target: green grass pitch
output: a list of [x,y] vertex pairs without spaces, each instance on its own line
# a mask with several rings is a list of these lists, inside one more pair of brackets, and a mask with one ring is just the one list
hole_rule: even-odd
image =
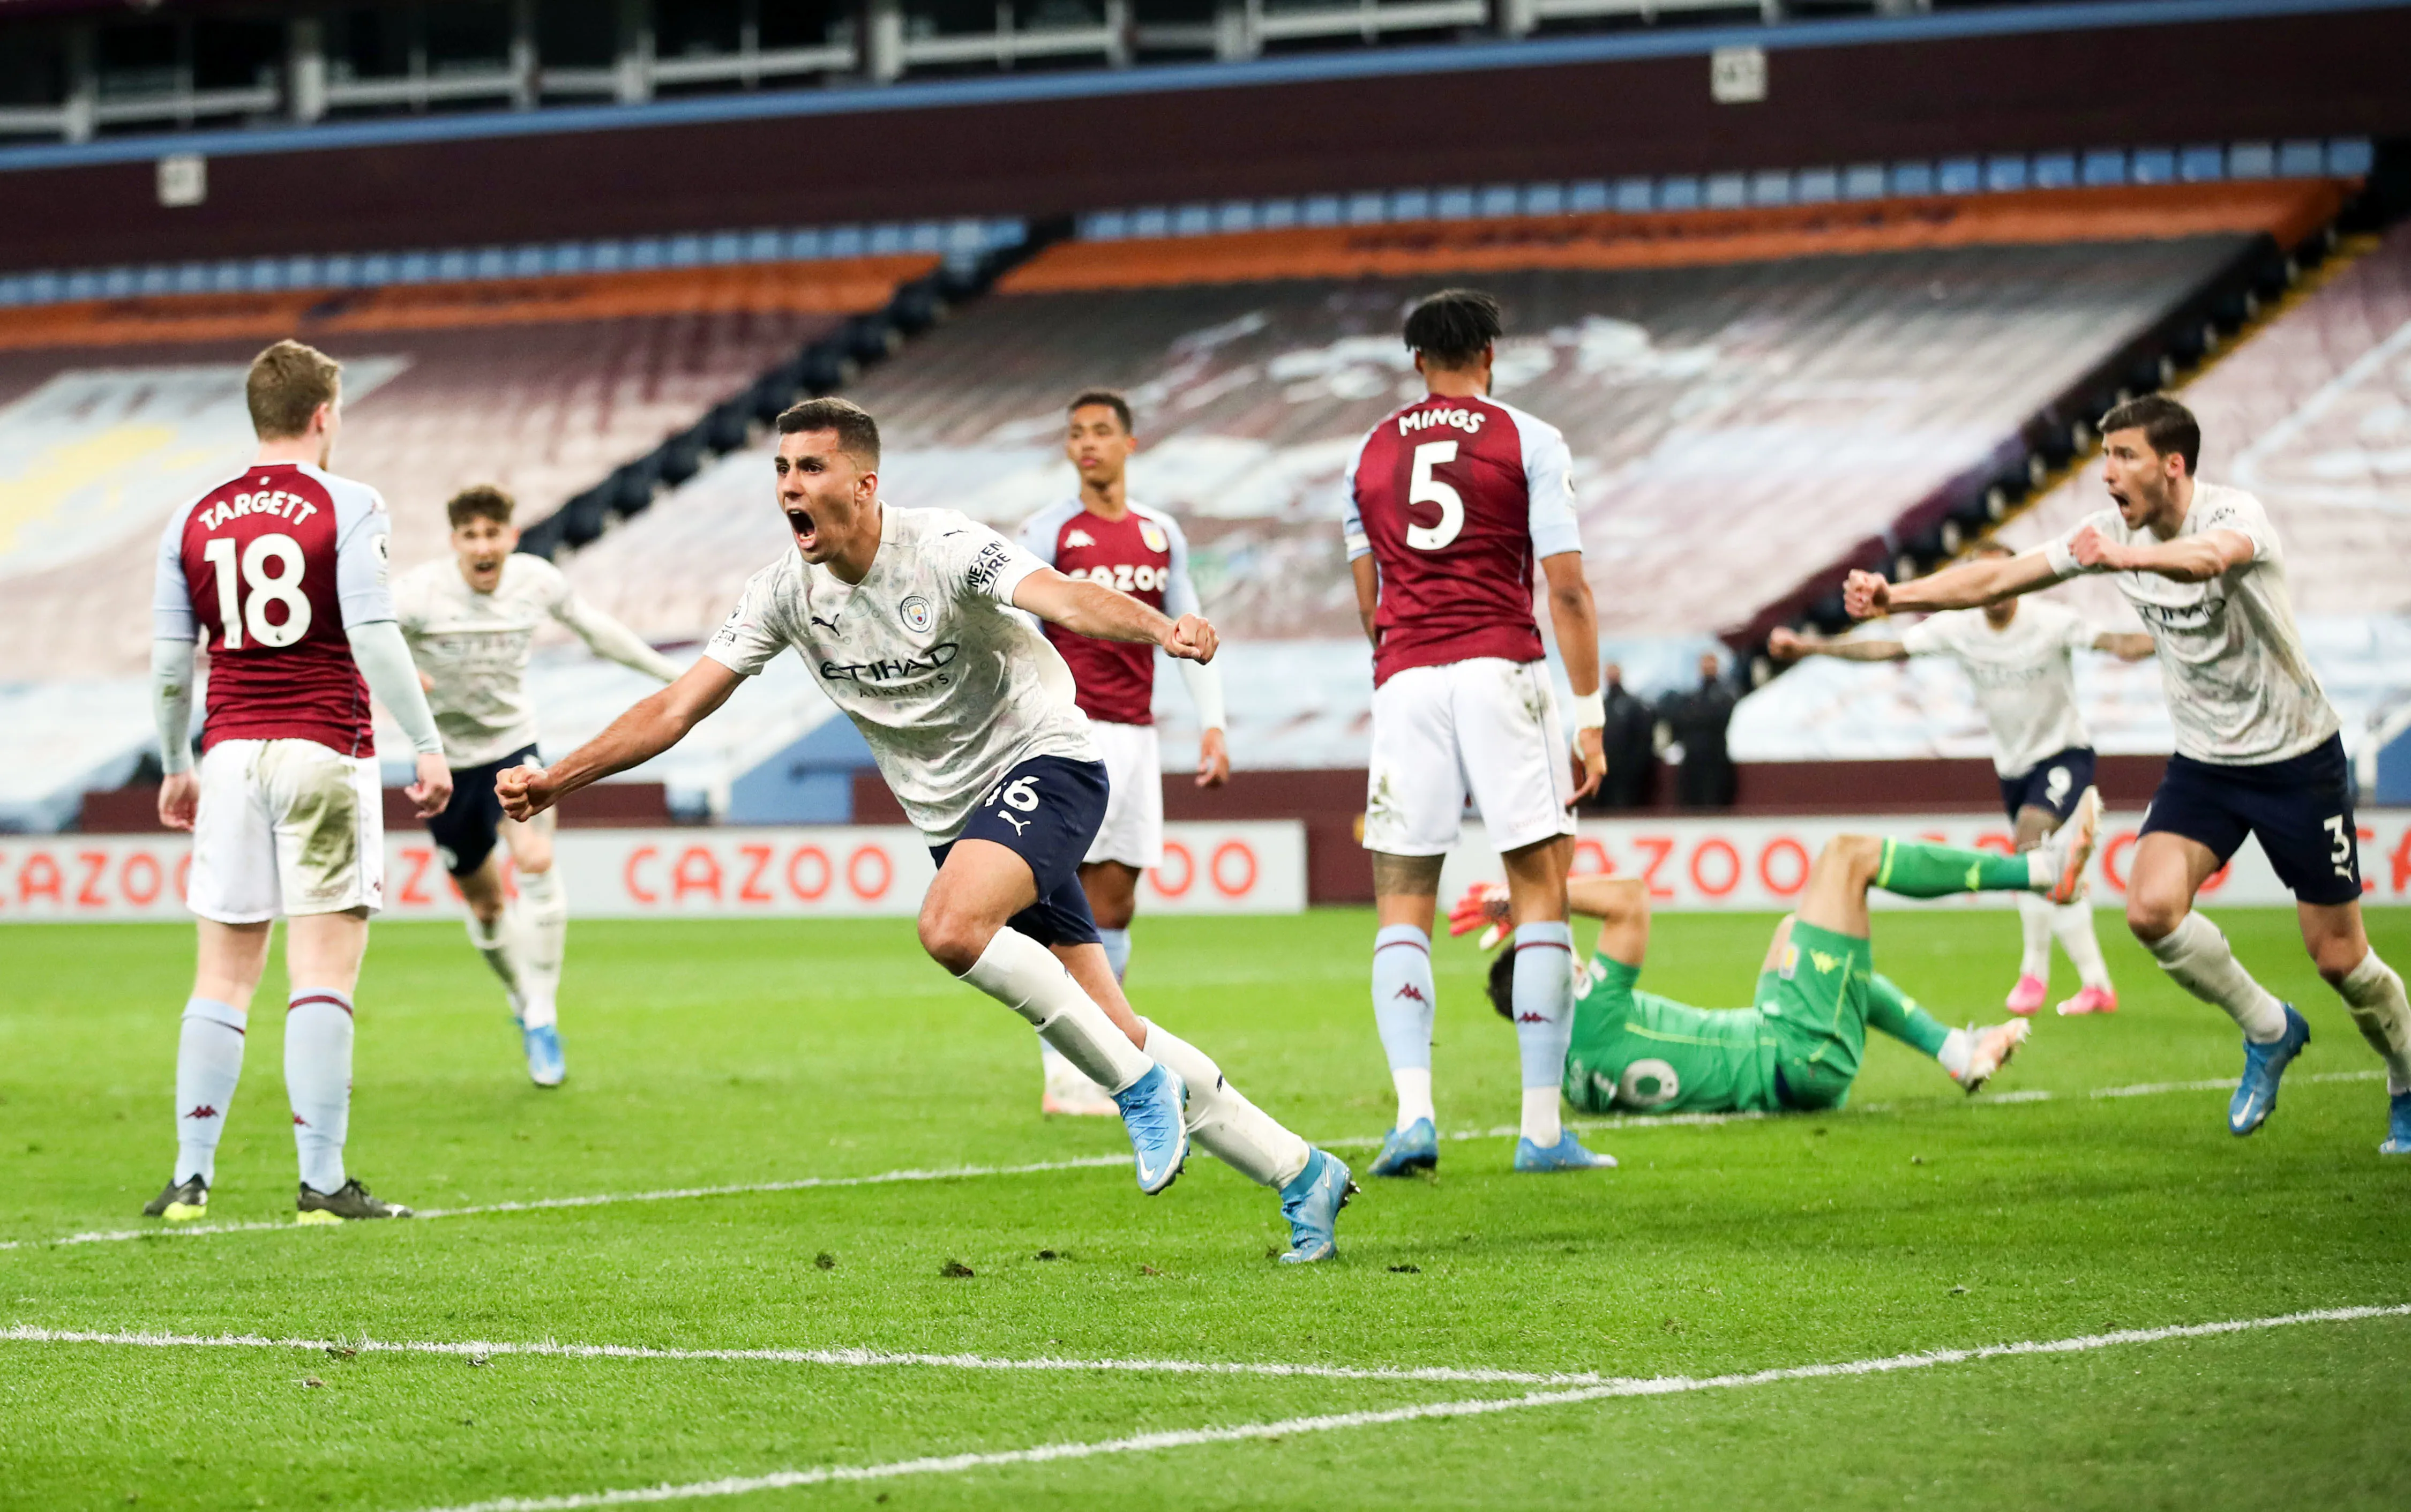
[[[444,1507],[979,1454],[1500,1398],[1551,1387],[1451,1380],[461,1354],[34,1342],[22,1330],[895,1352],[1699,1377],[2411,1300],[2411,1164],[2378,1157],[2385,1101],[2372,1057],[2303,957],[2288,912],[2222,911],[2243,960],[2305,1009],[2316,1036],[2263,1133],[2230,1138],[2218,1089],[2095,1098],[2093,1089],[2232,1078],[2241,1057],[2222,1016],[2180,995],[2103,913],[2125,1009],[2109,1020],[2052,1019],[1990,1094],[1972,1101],[1901,1047],[1878,1040],[1849,1111],[1592,1133],[1619,1171],[1520,1179],[1503,1137],[1446,1142],[1437,1182],[1373,1182],[1344,1217],[1337,1261],[1304,1270],[1267,1262],[1283,1234],[1272,1198],[1204,1157],[1159,1199],[1107,1165],[296,1229],[273,965],[221,1159],[212,1220],[272,1228],[65,1244],[62,1236],[129,1228],[168,1173],[172,1056],[191,945],[181,928],[65,927],[0,930],[0,1478],[6,1507]],[[2401,1507],[2411,1493],[2411,1317],[2392,1315],[1850,1374],[749,1491],[732,1506],[1600,1507],[1604,1506]],[[1117,1124],[1038,1118],[1036,1050],[1017,1020],[920,959],[906,920],[849,923],[577,924],[563,999],[571,1082],[557,1094],[528,1086],[496,989],[454,926],[380,925],[362,986],[351,1167],[381,1194],[426,1209],[1126,1154]],[[1388,1122],[1388,1082],[1365,996],[1369,916],[1332,910],[1286,919],[1141,919],[1132,994],[1310,1138],[1365,1140]],[[1949,1020],[1994,1020],[2015,964],[2011,914],[1879,914],[1877,962]],[[1478,957],[1461,941],[1440,947],[1439,1109],[1454,1131],[1512,1123],[1515,1047],[1478,995]],[[1658,920],[1648,985],[1705,1004],[1745,1002],[1770,919],[1689,916]],[[2376,912],[2379,948],[2411,965],[2411,917]]]

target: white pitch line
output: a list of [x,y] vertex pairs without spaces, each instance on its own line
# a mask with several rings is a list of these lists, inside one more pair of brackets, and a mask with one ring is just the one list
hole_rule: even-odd
[[57,1329],[22,1323],[0,1330],[0,1343],[118,1345],[157,1348],[284,1349],[490,1358],[516,1356],[577,1359],[757,1362],[843,1367],[922,1367],[980,1372],[1060,1373],[1108,1373],[1438,1383],[1560,1386],[1594,1384],[1610,1379],[1597,1372],[1546,1372],[1460,1367],[1359,1367],[1267,1362],[1220,1362],[1151,1358],[999,1358],[967,1354],[902,1353],[863,1348],[679,1348],[555,1342],[402,1341],[358,1339],[273,1338],[256,1334],[182,1334],[166,1332]]
[[[1129,1165],[1131,1156],[1101,1155],[1021,1164],[905,1169],[851,1177],[825,1177],[658,1190],[625,1194],[602,1194],[507,1201],[454,1208],[418,1210],[415,1217],[423,1220],[730,1196],[1026,1174]],[[232,1233],[289,1230],[300,1226],[279,1222],[242,1222],[84,1232],[51,1240],[0,1240],[0,1250]]]
[[[595,1194],[417,1210],[416,1219],[430,1220],[673,1200],[1126,1167],[1131,1157],[1114,1154],[1018,1164],[906,1169],[848,1177],[820,1177],[612,1194]],[[45,1247],[297,1229],[290,1222],[253,1221],[89,1231],[53,1238],[0,1240],[0,1252]],[[1722,1125],[1801,1115],[1745,1111],[1629,1116],[1567,1121],[1567,1126],[1585,1133]],[[2083,1095],[2097,1099],[2228,1089],[2233,1082],[2217,1079],[2093,1089]],[[2053,1101],[2068,1095],[2037,1089],[1977,1096],[1970,1107]],[[2331,1082],[2379,1079],[2385,1072],[2375,1069],[2294,1076],[2295,1081]],[[1519,1132],[1514,1125],[1450,1132],[1443,1139],[1470,1140],[1512,1138]],[[1316,1141],[1327,1149],[1378,1148],[1383,1136],[1340,1138]],[[1896,1104],[1870,1103],[1841,1110],[1848,1115],[1896,1112]]]
[[445,1508],[439,1512],[573,1512],[577,1509],[701,1499],[824,1484],[879,1480],[1285,1437],[1438,1418],[1466,1417],[1621,1398],[1655,1397],[1806,1380],[1878,1374],[1996,1358],[2083,1353],[2120,1345],[2198,1338],[2307,1324],[2411,1315],[2411,1305],[2331,1309],[2269,1317],[2128,1330],[2056,1340],[1946,1350],[1706,1377],[1681,1376],[1611,1380],[1578,1387],[1503,1398],[1466,1399],[1388,1409],[1150,1433],[1103,1441],[1045,1445],[1015,1450],[925,1458],[869,1465],[826,1466],[709,1480],[554,1496],[501,1498]]

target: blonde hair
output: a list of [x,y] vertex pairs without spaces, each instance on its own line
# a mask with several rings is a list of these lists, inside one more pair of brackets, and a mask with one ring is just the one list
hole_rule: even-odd
[[314,413],[320,404],[335,403],[339,396],[341,364],[315,348],[287,338],[271,345],[255,357],[246,377],[245,397],[256,435],[263,440],[296,438],[307,432]]

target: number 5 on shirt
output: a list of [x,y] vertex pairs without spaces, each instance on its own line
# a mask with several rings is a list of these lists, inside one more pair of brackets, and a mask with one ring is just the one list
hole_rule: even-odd
[[1410,548],[1427,551],[1442,550],[1458,536],[1464,522],[1463,500],[1455,488],[1433,476],[1435,467],[1456,460],[1459,443],[1450,440],[1425,443],[1416,447],[1412,456],[1408,503],[1437,505],[1441,516],[1434,526],[1409,525],[1405,538]]

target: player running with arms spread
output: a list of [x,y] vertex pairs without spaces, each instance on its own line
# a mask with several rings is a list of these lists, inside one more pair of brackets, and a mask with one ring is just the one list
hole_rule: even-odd
[[[2053,601],[2009,598],[1980,608],[1929,616],[1896,639],[1831,639],[1777,628],[1767,650],[1779,662],[1818,654],[1863,662],[1899,661],[1921,655],[1946,655],[1957,662],[1972,683],[1995,743],[1995,765],[2018,851],[2033,850],[2067,820],[2083,792],[2094,785],[2097,756],[2077,703],[2071,653],[2085,649],[2137,662],[2153,654],[2148,635],[2097,630],[2073,610]],[[2018,897],[2024,936],[2020,976],[2006,1003],[2009,1013],[2031,1016],[2046,1002],[2053,935],[2080,972],[2081,991],[2057,1006],[2061,1016],[2115,1012],[2118,1002],[2096,935],[2089,893],[2058,905],[2032,893]],[[1973,554],[1983,558],[2013,556],[2009,547],[1987,540]]]
[[[300,1168],[298,1223],[410,1216],[410,1209],[376,1199],[344,1167],[354,1049],[354,990],[383,881],[382,795],[368,699],[372,689],[413,741],[417,774],[407,792],[422,815],[442,810],[453,787],[439,738],[397,623],[387,576],[388,517],[376,491],[326,471],[340,422],[340,365],[309,345],[284,340],[258,354],[246,377],[246,400],[260,446],[252,463],[176,511],[161,537],[154,585],[153,683],[164,772],[158,806],[163,824],[195,834],[186,903],[198,917],[197,978],[182,1018],[176,1072],[176,1161],[170,1182],[143,1211],[173,1222],[205,1217],[218,1145],[241,1075],[250,999],[261,977],[274,917],[285,917],[288,1007],[284,1033],[285,1072]],[[210,648],[209,682],[198,770],[190,761],[190,718],[197,638]]]
[[2089,516],[2065,536],[2010,559],[1965,563],[1907,584],[1856,571],[1845,582],[1846,606],[1854,616],[1982,606],[2087,573],[2111,573],[2155,644],[2178,746],[2148,811],[2131,863],[2126,917],[2131,930],[2183,988],[2229,1013],[2244,1033],[2245,1066],[2228,1110],[2231,1133],[2251,1135],[2273,1110],[2284,1069],[2310,1039],[2306,1021],[2245,972],[2219,930],[2193,908],[2199,888],[2252,834],[2296,901],[2303,941],[2319,973],[2336,991],[2387,1068],[2390,1116],[2385,1153],[2411,1153],[2411,1014],[2401,977],[2370,948],[2361,915],[2357,835],[2339,719],[2313,672],[2293,618],[2279,539],[2259,500],[2242,490],[2198,481],[2199,425],[2177,401],[2155,394],[2115,406],[2100,421],[2107,488],[2116,507]]
[[[1161,756],[1152,711],[1156,668],[1153,645],[1081,637],[1050,623],[1044,632],[1072,670],[1081,709],[1107,769],[1110,788],[1106,815],[1077,873],[1117,979],[1126,977],[1139,875],[1162,860],[1163,827]],[[1123,592],[1175,620],[1201,609],[1189,572],[1186,536],[1171,515],[1128,501],[1125,472],[1136,446],[1129,404],[1121,394],[1100,388],[1076,394],[1068,407],[1066,454],[1081,479],[1078,495],[1033,515],[1020,532],[1020,544],[1048,567]],[[1220,669],[1206,662],[1176,660],[1198,712],[1201,739],[1196,785],[1214,788],[1229,780]],[[1045,1113],[1112,1114],[1112,1099],[1042,1039]]]
[[[1647,888],[1638,880],[1585,877],[1568,881],[1571,910],[1602,920],[1593,960],[1578,969],[1572,1035],[1563,1083],[1565,1099],[1582,1111],[1643,1113],[1825,1110],[1843,1107],[1862,1064],[1866,1031],[1876,1029],[1929,1055],[1971,1094],[2005,1065],[2030,1032],[2024,1021],[1948,1030],[1873,966],[1867,891],[1874,887],[1916,899],[1990,890],[2064,900],[2079,888],[2097,833],[2098,798],[2088,789],[2065,827],[2039,847],[2016,856],[1855,835],[1837,837],[1823,846],[1805,884],[1799,910],[1776,924],[1750,1008],[1704,1010],[1636,990],[1648,943]],[[1484,945],[1502,934],[1510,916],[1503,888],[1480,883],[1451,912],[1452,934],[1488,925]],[[1513,958],[1502,952],[1489,971],[1489,998],[1502,1018],[1513,1016]]]
[[[402,628],[411,647],[457,779],[450,804],[429,821],[429,829],[469,909],[469,940],[501,979],[522,1041],[529,1075],[538,1087],[559,1086],[566,1072],[557,1027],[557,1001],[568,918],[567,900],[553,866],[551,811],[526,824],[504,819],[493,784],[500,770],[537,760],[537,727],[523,686],[536,631],[549,619],[574,630],[595,653],[669,683],[679,668],[619,622],[583,601],[550,561],[518,552],[513,499],[500,488],[477,485],[446,503],[453,559],[429,562],[401,576],[393,590]],[[496,852],[498,837],[511,851],[519,905],[510,904]]]
[[523,821],[590,783],[665,751],[781,652],[794,647],[864,736],[885,780],[939,862],[918,920],[923,947],[948,971],[1013,1009],[1115,1099],[1132,1142],[1142,1192],[1162,1192],[1179,1173],[1191,1139],[1256,1182],[1278,1189],[1293,1240],[1284,1261],[1315,1262],[1335,1253],[1334,1224],[1352,1189],[1347,1167],[1277,1123],[1229,1085],[1210,1057],[1130,1011],[1107,961],[1076,873],[1104,812],[1108,783],[1061,658],[1016,609],[1081,634],[1161,645],[1176,658],[1209,660],[1217,648],[1213,627],[1194,614],[1174,621],[1123,595],[1047,568],[995,532],[953,510],[889,507],[878,496],[879,435],[871,416],[844,399],[822,398],[796,404],[778,418],[777,497],[796,548],[752,578],[740,603],[693,667],[549,771],[529,765],[504,771],[496,784],[505,813]]
[[[1436,1167],[1438,1149],[1430,1060],[1437,991],[1428,951],[1442,863],[1458,838],[1469,788],[1506,869],[1515,936],[1515,1026],[1521,1047],[1523,1102],[1515,1170],[1554,1171],[1614,1165],[1563,1130],[1557,1097],[1572,1016],[1571,940],[1565,883],[1574,826],[1570,805],[1597,787],[1605,769],[1596,614],[1584,572],[1567,445],[1555,427],[1487,397],[1501,319],[1496,301],[1476,291],[1446,290],[1423,300],[1407,317],[1403,335],[1430,392],[1376,425],[1348,471],[1344,532],[1362,619],[1374,651],[1371,746],[1364,845],[1371,852],[1379,926],[1372,961],[1372,1004],[1399,1103],[1396,1121],[1371,1169],[1394,1177]],[[1547,583],[1549,609],[1574,697],[1584,780],[1574,786],[1532,604],[1535,561]]]

